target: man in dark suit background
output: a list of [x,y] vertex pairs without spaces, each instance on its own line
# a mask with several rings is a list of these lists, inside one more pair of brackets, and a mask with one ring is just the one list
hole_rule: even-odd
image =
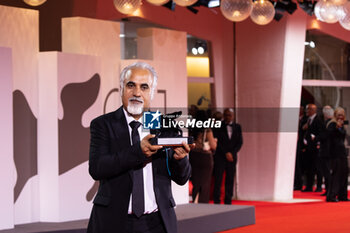
[[159,233],[164,232],[177,233],[177,223],[174,209],[175,205],[171,190],[171,179],[181,186],[187,182],[191,173],[191,168],[187,156],[190,150],[190,146],[184,143],[181,147],[163,148],[157,145],[151,145],[149,139],[155,137],[141,127],[142,123],[142,117],[144,110],[149,108],[157,83],[157,75],[151,66],[141,61],[124,68],[120,76],[120,89],[123,105],[114,112],[103,115],[91,121],[91,136],[89,166],[89,172],[92,177],[100,182],[99,188],[93,206],[87,232],[90,233],[145,232]]
[[224,171],[226,172],[225,183],[225,191],[224,204],[231,204],[232,200],[234,183],[234,179],[236,170],[237,158],[237,154],[241,147],[243,142],[242,136],[241,125],[234,123],[234,113],[232,109],[225,109],[223,115],[224,119],[219,130],[214,131],[214,135],[218,140],[216,152],[214,156],[214,194],[213,192],[214,203],[220,204],[221,190],[221,185]]
[[303,163],[305,167],[306,179],[306,188],[301,191],[308,192],[313,191],[313,186],[315,178],[315,173],[317,176],[317,186],[315,192],[322,192],[322,173],[320,167],[316,165],[319,164],[319,155],[320,141],[320,137],[325,128],[324,127],[323,119],[317,113],[317,108],[315,104],[308,104],[306,107],[306,112],[308,117],[307,122],[303,125],[302,129],[304,132],[304,137],[303,142],[304,144]]
[[329,185],[331,173],[331,166],[330,147],[330,143],[326,127],[329,121],[331,121],[334,115],[334,111],[332,107],[328,105],[325,105],[322,110],[325,129],[321,133],[319,141],[320,141],[319,156],[320,165],[323,177],[324,177],[325,183],[325,192],[320,195],[325,196],[326,196],[329,189]]
[[302,165],[302,157],[303,153],[302,151],[304,143],[303,141],[304,139],[304,135],[305,131],[302,128],[307,121],[308,117],[305,115],[304,106],[300,106],[299,113],[298,133],[297,145],[296,156],[295,170],[294,181],[294,190],[302,190],[303,182],[304,167]]

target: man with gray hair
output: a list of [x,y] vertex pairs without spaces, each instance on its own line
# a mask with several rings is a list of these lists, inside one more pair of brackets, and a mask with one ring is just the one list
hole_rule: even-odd
[[317,114],[317,106],[314,104],[308,104],[306,107],[306,111],[308,119],[302,127],[304,137],[303,139],[304,149],[303,157],[305,169],[306,181],[306,187],[301,191],[306,192],[312,192],[315,179],[315,175],[317,175],[317,186],[315,192],[322,192],[322,175],[318,166],[320,142],[321,133],[324,131],[324,126],[322,118]]
[[325,123],[327,124],[329,120],[331,120],[334,115],[334,111],[332,107],[328,105],[327,105],[325,106],[324,106],[322,110]]
[[87,233],[134,233],[138,232],[161,233],[165,232],[172,233],[177,232],[177,223],[174,209],[175,205],[171,190],[171,179],[181,186],[187,182],[191,173],[191,168],[187,156],[191,148],[185,143],[181,146],[169,148],[151,144],[149,140],[154,137],[145,129],[140,130],[143,123],[143,112],[149,108],[157,83],[157,74],[151,66],[143,62],[138,62],[124,68],[120,77],[120,88],[122,105],[118,110],[101,116],[93,120],[90,127],[91,135],[89,166],[89,172],[92,178],[100,182],[99,190],[93,202],[94,204],[88,226]]

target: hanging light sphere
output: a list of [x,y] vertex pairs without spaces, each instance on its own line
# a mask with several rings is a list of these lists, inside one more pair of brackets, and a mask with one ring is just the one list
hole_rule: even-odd
[[321,0],[317,2],[315,6],[315,14],[317,18],[318,19],[323,22],[330,23],[336,23],[341,15],[342,11],[341,13],[342,8],[341,5],[337,5],[331,0]]
[[160,6],[165,4],[170,1],[168,0],[145,0],[148,2],[154,5]]
[[141,5],[141,0],[113,0],[115,8],[120,12],[124,14],[130,14],[137,10]]
[[324,22],[324,21],[320,13],[320,11],[323,7],[324,2],[325,4],[325,0],[322,0],[318,1],[315,5],[314,9],[314,13],[316,17],[316,19],[322,22]]
[[38,6],[46,2],[46,0],[24,0],[25,3],[32,6]]
[[250,14],[252,10],[252,4],[253,6],[252,0],[221,0],[220,7],[222,14],[229,20],[236,22],[242,21],[249,17]]
[[349,9],[349,2],[345,2],[345,3],[339,6],[338,19],[339,21],[346,17],[350,14]]
[[186,6],[190,6],[197,2],[199,0],[175,0],[173,1],[177,4],[175,5]]
[[336,23],[339,19],[340,16],[341,18],[341,11],[342,9],[340,5],[338,5],[334,4],[332,0],[327,0],[323,6],[323,9],[325,10],[321,10],[320,13],[321,17],[323,18],[326,23]]
[[335,5],[339,5],[337,6],[343,5],[348,1],[346,0],[331,0],[331,2]]
[[250,16],[253,22],[260,25],[265,25],[269,23],[273,20],[275,14],[275,10],[273,5],[270,1],[266,0],[258,0],[253,3],[253,8]]
[[344,29],[349,30],[350,30],[350,2],[347,2],[347,4],[346,2],[344,6],[343,4],[343,16],[339,21],[340,24]]

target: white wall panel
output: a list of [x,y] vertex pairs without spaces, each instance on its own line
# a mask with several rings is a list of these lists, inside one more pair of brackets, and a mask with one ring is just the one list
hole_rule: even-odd
[[15,214],[15,223],[17,224],[30,222],[39,220],[38,196],[36,195],[38,191],[38,187],[33,178],[37,175],[37,167],[36,163],[37,155],[36,147],[37,140],[36,136],[37,132],[36,126],[37,122],[38,106],[37,80],[38,62],[37,58],[39,50],[39,18],[38,11],[4,6],[0,6],[0,46],[8,47],[12,49],[12,70],[14,117],[14,160],[16,167],[15,184],[14,188]]
[[14,224],[14,209],[13,205],[14,201],[13,189],[14,185],[14,178],[15,170],[13,158],[13,129],[12,98],[12,58],[11,49],[9,48],[0,47],[0,107],[1,111],[0,118],[0,146],[1,150],[0,157],[1,162],[0,165],[0,184],[1,190],[0,207],[0,230],[3,229],[12,228]]
[[[40,190],[40,221],[65,221],[88,218],[91,208],[91,204],[86,197],[94,182],[89,175],[87,166],[89,143],[89,129],[82,125],[82,115],[88,109],[96,116],[102,114],[102,100],[100,91],[100,82],[101,64],[99,59],[94,56],[52,52],[40,53],[39,73],[40,77],[39,93],[40,98],[39,133],[39,162]],[[61,119],[58,112],[61,107]]]

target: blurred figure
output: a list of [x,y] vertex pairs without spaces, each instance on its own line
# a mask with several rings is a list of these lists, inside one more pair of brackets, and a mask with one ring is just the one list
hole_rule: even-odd
[[304,132],[306,132],[302,130],[302,126],[307,122],[307,117],[305,114],[305,110],[304,106],[300,106],[299,113],[298,135],[297,145],[296,158],[295,169],[294,186],[294,190],[301,190],[303,185],[303,181],[302,178],[304,171],[303,173],[302,164],[302,150],[303,146]]
[[330,144],[329,151],[331,158],[331,172],[329,189],[326,200],[328,202],[349,201],[347,196],[348,174],[348,166],[347,155],[345,146],[344,142],[346,134],[345,124],[349,124],[346,120],[345,111],[343,108],[339,107],[334,110],[334,118],[328,122],[327,127],[328,138]]
[[215,131],[215,135],[214,136],[218,138],[218,144],[216,152],[214,156],[214,191],[213,195],[214,199],[214,203],[219,204],[221,195],[221,185],[224,171],[226,172],[225,183],[225,191],[224,204],[231,204],[233,194],[234,180],[236,170],[237,158],[237,154],[241,147],[243,143],[241,127],[240,125],[234,122],[234,114],[233,109],[224,109],[224,119],[219,130]]
[[315,192],[322,192],[322,178],[321,174],[317,170],[316,164],[317,164],[319,149],[319,137],[321,133],[324,129],[323,121],[321,117],[317,115],[317,108],[315,104],[308,104],[306,107],[306,114],[308,118],[306,122],[302,127],[303,132],[304,136],[303,141],[303,163],[305,167],[306,179],[306,188],[301,191],[305,192],[309,192],[313,191],[313,187],[316,171],[317,173],[317,187]]
[[197,106],[192,104],[189,109],[189,115],[193,117],[195,117],[198,110],[198,107]]
[[223,116],[222,112],[218,111],[215,111],[212,116],[215,120],[221,121]]
[[[320,164],[320,168],[322,172],[322,176],[324,177],[325,183],[325,192],[320,195],[325,196],[326,196],[329,188],[330,176],[330,170],[331,172],[330,164],[329,143],[329,141],[327,137],[327,132],[325,129],[321,134],[320,139],[319,158]],[[334,112],[333,108],[331,106],[327,105],[325,106],[324,106],[322,110],[324,122],[324,125],[328,125],[326,124],[333,118]]]
[[[192,176],[191,178],[193,186],[192,193],[193,203],[208,203],[210,198],[210,188],[213,166],[213,154],[217,146],[217,140],[218,139],[214,138],[212,130],[209,127],[208,129],[202,128],[197,128],[192,131],[192,135],[194,138],[195,143],[195,147],[190,153],[190,161],[192,168]],[[198,120],[204,121],[208,119],[206,112],[202,110],[198,110],[195,118]]]

